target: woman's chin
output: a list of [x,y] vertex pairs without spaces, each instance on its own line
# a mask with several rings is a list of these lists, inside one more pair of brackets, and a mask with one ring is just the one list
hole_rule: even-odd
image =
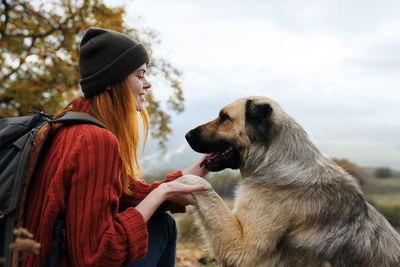
[[144,103],[139,103],[137,106],[137,111],[140,112],[144,109]]
[[144,108],[144,104],[145,100],[144,96],[138,96],[140,97],[136,97],[137,111],[139,112],[143,110]]

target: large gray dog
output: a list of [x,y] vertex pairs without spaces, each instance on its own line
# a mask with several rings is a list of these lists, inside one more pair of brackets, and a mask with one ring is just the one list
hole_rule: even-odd
[[[205,166],[212,171],[218,171],[225,168],[240,169],[243,179],[237,190],[234,209],[230,210],[213,190],[194,193],[198,218],[205,238],[220,265],[249,267],[258,266],[344,266],[355,267],[400,266],[400,237],[383,216],[367,202],[354,179],[341,168],[321,153],[308,138],[306,132],[271,99],[262,97],[250,97],[237,100],[222,109],[217,119],[191,130],[186,136],[187,141],[195,151],[208,154]],[[187,184],[208,183],[198,176],[184,176],[178,181]]]

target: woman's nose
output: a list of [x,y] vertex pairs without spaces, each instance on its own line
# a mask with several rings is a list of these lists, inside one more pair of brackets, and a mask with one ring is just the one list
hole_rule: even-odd
[[151,83],[146,80],[148,79],[144,79],[143,88],[146,89],[150,89],[151,87]]

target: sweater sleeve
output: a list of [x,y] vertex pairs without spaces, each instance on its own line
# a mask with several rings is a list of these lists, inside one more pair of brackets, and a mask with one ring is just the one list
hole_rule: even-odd
[[130,263],[145,256],[147,249],[148,235],[145,221],[141,213],[132,207],[118,214],[119,199],[122,191],[120,180],[122,165],[117,139],[107,130],[91,125],[81,125],[79,140],[75,140],[76,146],[73,158],[70,162],[70,168],[72,175],[67,205],[67,236],[69,257],[73,266],[119,266],[125,263]]
[[[140,203],[149,193],[163,183],[170,182],[175,180],[183,175],[182,171],[177,171],[167,175],[167,178],[161,181],[156,181],[151,184],[152,185],[148,184],[142,180],[138,180],[132,179],[130,186],[134,195],[130,195],[132,196],[123,195],[120,200],[120,212],[130,207],[134,207]],[[185,212],[186,208],[183,206],[177,205],[173,205],[170,212]]]

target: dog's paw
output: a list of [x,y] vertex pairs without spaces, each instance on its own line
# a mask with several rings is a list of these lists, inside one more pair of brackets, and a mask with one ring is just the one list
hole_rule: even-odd
[[175,181],[183,184],[192,185],[198,185],[200,184],[207,185],[208,188],[212,188],[210,184],[204,179],[198,176],[192,175],[185,175],[181,177],[175,180]]

